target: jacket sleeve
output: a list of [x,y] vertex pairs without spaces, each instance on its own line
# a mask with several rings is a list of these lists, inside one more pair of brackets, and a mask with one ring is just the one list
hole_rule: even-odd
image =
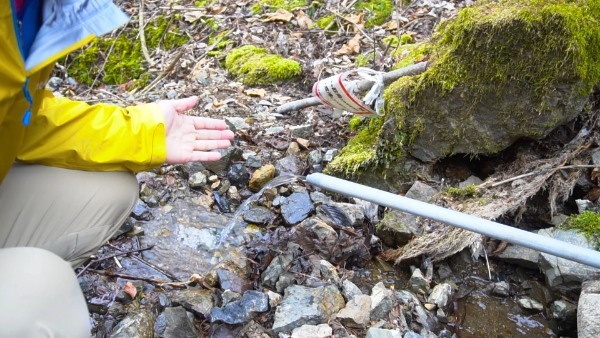
[[18,156],[19,161],[72,169],[102,171],[129,171],[136,172],[158,166],[166,161],[166,135],[163,116],[157,104],[148,104],[123,108],[114,105],[104,104],[90,105],[86,103],[53,96],[52,92],[46,91],[39,109],[26,129],[24,140]]

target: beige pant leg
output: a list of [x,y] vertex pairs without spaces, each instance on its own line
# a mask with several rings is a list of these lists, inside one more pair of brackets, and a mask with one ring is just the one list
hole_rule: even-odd
[[0,249],[0,338],[7,338],[72,338],[90,337],[90,322],[85,300],[76,277],[71,266],[60,257],[46,250],[29,247]]
[[39,165],[15,164],[11,169],[0,186],[0,247],[37,247],[46,249],[69,261],[74,266],[80,264],[91,255],[113,235],[129,215],[138,197],[138,185],[134,175],[126,172],[92,172],[57,168]]

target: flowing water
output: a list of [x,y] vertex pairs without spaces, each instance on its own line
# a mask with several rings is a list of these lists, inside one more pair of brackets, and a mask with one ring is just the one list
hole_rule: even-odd
[[238,223],[238,220],[242,213],[246,211],[251,203],[258,201],[266,190],[288,184],[298,181],[304,181],[305,177],[288,173],[284,173],[272,179],[263,186],[259,191],[248,198],[239,206],[230,221],[221,232],[219,242],[216,248],[217,250],[225,244],[229,236],[235,228]]

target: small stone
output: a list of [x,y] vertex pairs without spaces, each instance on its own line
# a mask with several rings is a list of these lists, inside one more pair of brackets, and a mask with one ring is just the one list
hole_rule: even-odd
[[510,287],[509,283],[505,281],[500,281],[502,282],[492,283],[490,293],[493,295],[503,297],[508,297],[510,294]]
[[542,304],[530,298],[526,297],[527,298],[522,298],[518,300],[517,301],[520,307],[527,310],[531,310],[539,312],[543,311],[544,308]]
[[231,184],[238,187],[245,186],[248,182],[250,176],[244,165],[239,163],[235,163],[230,166],[227,173],[227,177]]
[[291,338],[330,338],[333,334],[333,330],[328,324],[310,325],[307,324],[300,327],[296,328],[292,331]]
[[336,149],[331,149],[327,150],[323,158],[323,161],[327,162],[331,162],[336,155],[338,154],[338,150]]
[[371,297],[366,295],[358,295],[351,299],[342,310],[340,310],[336,316],[340,321],[344,325],[349,327],[358,328],[365,328],[369,323],[370,317],[371,301]]
[[249,189],[252,191],[257,192],[269,181],[274,177],[275,173],[275,167],[269,164],[258,169],[252,174],[249,184]]

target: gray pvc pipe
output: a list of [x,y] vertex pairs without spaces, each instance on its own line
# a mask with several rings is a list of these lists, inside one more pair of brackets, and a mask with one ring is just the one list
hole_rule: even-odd
[[319,173],[306,176],[306,182],[326,190],[372,202],[379,205],[392,208],[445,223],[457,227],[539,251],[597,268],[600,268],[600,252],[530,232],[438,206],[387,192],[363,185]]

